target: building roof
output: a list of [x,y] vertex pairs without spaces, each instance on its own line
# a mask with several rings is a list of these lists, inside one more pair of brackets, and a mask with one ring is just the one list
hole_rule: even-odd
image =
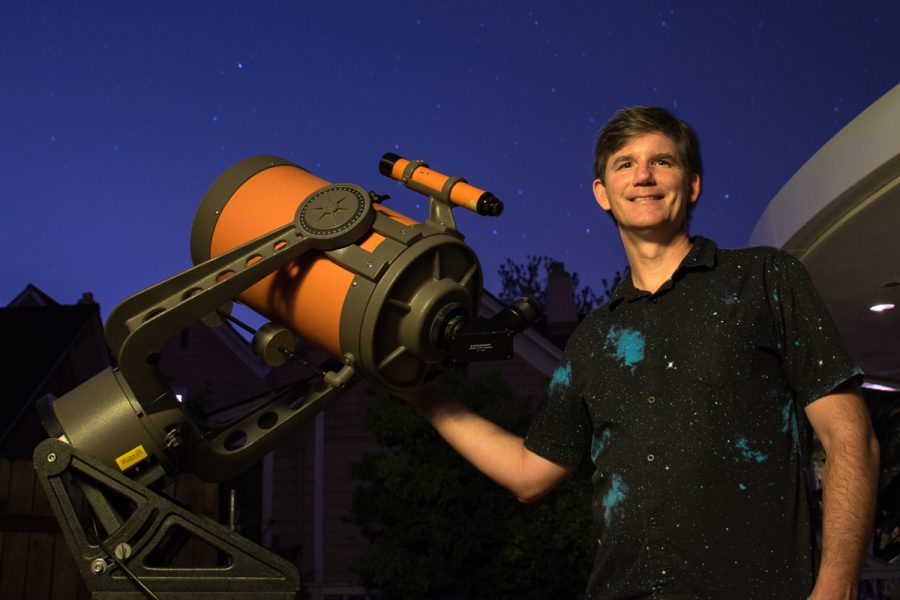
[[8,305],[0,310],[0,329],[6,346],[3,365],[5,387],[4,400],[0,404],[0,444],[38,396],[47,392],[47,383],[88,328],[100,328],[99,311],[97,304],[61,305],[38,289],[30,285]]
[[[900,88],[899,84],[874,103],[827,142],[785,185],[766,208],[750,238],[750,244],[781,247],[801,260],[807,268],[855,358],[865,372],[868,381],[900,387],[900,273],[900,237],[896,234],[900,221]],[[871,306],[887,303],[898,305],[896,310],[878,313],[869,310]]]

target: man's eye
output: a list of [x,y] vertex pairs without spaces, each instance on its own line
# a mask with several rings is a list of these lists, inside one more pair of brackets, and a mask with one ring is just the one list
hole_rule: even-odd
[[667,159],[658,159],[654,161],[656,165],[667,166],[671,166],[671,162]]
[[633,162],[629,161],[625,161],[620,163],[619,162],[618,168],[621,169],[625,168],[629,168],[633,166]]

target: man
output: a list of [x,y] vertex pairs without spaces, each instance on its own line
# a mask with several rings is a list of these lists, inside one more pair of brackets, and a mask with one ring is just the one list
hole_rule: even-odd
[[[616,221],[631,268],[608,303],[587,317],[572,336],[549,387],[549,396],[524,440],[502,430],[431,387],[407,396],[445,439],[480,470],[526,502],[541,497],[568,475],[587,451],[595,466],[593,505],[597,552],[587,592],[589,598],[698,598],[831,599],[855,597],[856,582],[871,528],[879,452],[856,381],[861,372],[854,366],[800,263],[775,249],[719,250],[711,240],[688,236],[688,213],[700,194],[702,169],[697,139],[691,128],[661,108],[633,107],[620,112],[601,130],[595,151],[594,197]],[[815,558],[810,500],[804,477],[809,457],[809,424],[826,449],[822,554]]]

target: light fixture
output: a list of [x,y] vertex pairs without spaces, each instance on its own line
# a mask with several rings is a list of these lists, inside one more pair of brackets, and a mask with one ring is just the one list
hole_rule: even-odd
[[877,304],[870,307],[869,310],[873,312],[879,313],[889,311],[894,309],[895,305],[891,303],[885,303],[881,304]]
[[873,390],[891,392],[896,392],[900,391],[898,388],[885,385],[877,383],[864,382],[861,387]]

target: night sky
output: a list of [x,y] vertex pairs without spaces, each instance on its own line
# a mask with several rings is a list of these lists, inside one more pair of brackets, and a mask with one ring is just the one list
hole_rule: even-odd
[[393,196],[387,205],[418,220],[425,218],[426,199],[379,175],[376,164],[385,151],[427,161],[435,169],[490,190],[506,202],[506,212],[498,219],[455,211],[460,227],[484,265],[487,289],[498,292],[497,267],[507,259],[522,260],[529,254],[553,256],[595,288],[626,264],[617,233],[591,197],[591,152],[596,131],[615,110],[634,103],[665,106],[692,124],[702,139],[706,175],[691,229],[731,247],[744,245],[763,209],[793,173],[839,129],[900,81],[900,3],[896,2],[485,2],[139,2],[119,0],[107,2],[4,2],[0,7],[0,194],[2,204],[0,306],[31,282],[62,303],[75,303],[84,291],[93,292],[105,316],[124,298],[190,266],[189,233],[196,207],[214,179],[235,162],[258,153],[282,156],[333,182],[350,182]]

